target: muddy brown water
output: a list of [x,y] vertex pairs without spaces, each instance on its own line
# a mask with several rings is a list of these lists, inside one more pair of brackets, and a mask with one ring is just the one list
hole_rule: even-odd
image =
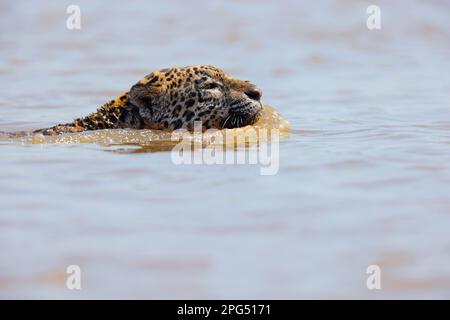
[[[445,1],[377,1],[382,11],[382,30],[370,31],[365,26],[368,1],[207,1],[140,1],[126,2],[76,1],[82,12],[81,30],[66,30],[66,8],[72,1],[1,1],[0,6],[0,131],[17,131],[46,127],[87,114],[127,89],[146,73],[166,67],[208,63],[222,68],[232,75],[256,83],[263,91],[263,102],[275,107],[291,125],[290,135],[279,140],[280,161],[277,175],[263,177],[256,165],[174,165],[168,152],[157,152],[141,143],[119,147],[109,144],[107,139],[136,135],[128,132],[98,133],[104,143],[23,143],[0,141],[0,298],[404,298],[450,298],[450,49],[449,4]],[[67,265],[80,265],[82,272],[82,291],[69,291],[65,285]],[[382,269],[381,290],[368,291],[366,268],[376,264]]]

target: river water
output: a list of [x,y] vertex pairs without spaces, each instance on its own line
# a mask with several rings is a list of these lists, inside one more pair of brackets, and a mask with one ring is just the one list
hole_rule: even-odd
[[[446,1],[376,1],[381,9],[381,30],[368,30],[366,25],[368,1],[320,1],[142,1],[124,2],[76,1],[0,1],[0,131],[31,130],[65,122],[94,111],[97,107],[125,91],[146,73],[166,67],[205,64],[218,66],[237,78],[250,80],[263,89],[263,102],[273,106],[290,122],[290,135],[279,139],[279,169],[276,175],[262,175],[258,165],[174,165],[170,153],[136,145],[125,147],[85,141],[91,143],[17,143],[0,141],[0,298],[371,298],[450,298],[450,37],[450,4]],[[81,7],[81,30],[66,29],[66,7],[73,3]],[[66,289],[66,267],[77,264],[81,270],[81,290]],[[375,264],[381,271],[381,290],[367,290],[367,267]],[[98,133],[104,142],[109,133]]]

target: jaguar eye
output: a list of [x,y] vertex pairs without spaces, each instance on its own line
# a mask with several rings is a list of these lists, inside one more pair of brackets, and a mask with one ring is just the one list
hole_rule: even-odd
[[217,83],[213,82],[209,83],[208,83],[204,85],[204,89],[214,89],[219,87],[219,85]]

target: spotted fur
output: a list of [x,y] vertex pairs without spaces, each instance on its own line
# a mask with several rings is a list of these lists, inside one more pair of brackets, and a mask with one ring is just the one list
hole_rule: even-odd
[[200,121],[203,129],[215,128],[219,129],[241,127],[255,123],[260,116],[262,108],[260,101],[261,91],[254,85],[246,81],[242,81],[229,76],[221,70],[212,66],[192,66],[183,68],[173,68],[156,71],[148,75],[131,87],[130,91],[105,104],[95,112],[86,117],[77,119],[71,123],[57,125],[53,127],[34,131],[46,135],[54,135],[91,130],[126,128],[172,130],[182,128],[193,130],[195,121]]

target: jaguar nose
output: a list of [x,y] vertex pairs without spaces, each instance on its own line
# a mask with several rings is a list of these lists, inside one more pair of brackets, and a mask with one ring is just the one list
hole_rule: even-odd
[[243,92],[251,99],[258,101],[260,101],[262,95],[262,91],[258,88],[257,87],[253,87],[253,88],[248,89]]

